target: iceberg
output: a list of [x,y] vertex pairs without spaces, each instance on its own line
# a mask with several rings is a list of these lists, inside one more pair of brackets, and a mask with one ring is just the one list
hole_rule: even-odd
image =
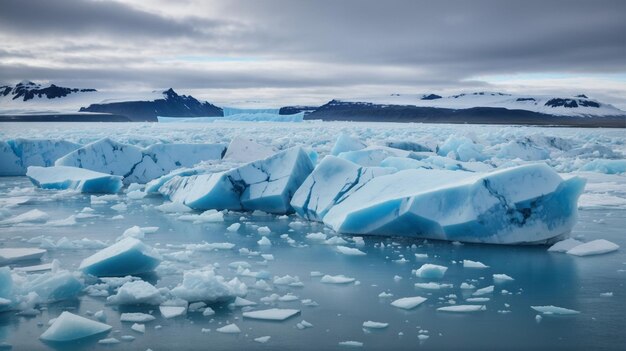
[[76,277],[71,271],[53,271],[40,274],[34,274],[26,276],[26,281],[22,282],[19,287],[21,294],[26,295],[32,292],[37,293],[40,302],[48,303],[53,302],[66,300],[75,298],[81,294],[83,287],[83,282]]
[[294,316],[300,313],[300,310],[294,309],[286,309],[272,308],[272,309],[244,312],[243,315],[244,318],[264,320],[278,321],[282,321]]
[[437,265],[431,264],[423,264],[420,268],[415,271],[415,275],[420,278],[427,279],[442,279],[445,274],[448,268],[444,266]]
[[160,255],[152,248],[135,238],[128,237],[88,257],[81,262],[79,269],[86,273],[99,277],[114,276],[124,276],[145,273],[153,271],[159,264],[161,260]]
[[310,158],[302,148],[294,147],[273,155],[263,160],[256,161],[228,171],[183,177],[174,177],[163,185],[158,191],[174,202],[182,203],[191,208],[199,210],[222,209],[251,211],[260,210],[265,212],[281,214],[292,212],[290,201],[293,195],[313,169],[313,165]]
[[338,233],[369,235],[397,235],[456,241],[503,244],[544,243],[568,234],[575,223],[577,215],[577,202],[586,182],[577,176],[564,180],[555,171],[545,164],[530,164],[495,171],[490,173],[474,173],[459,171],[429,170],[405,170],[393,174],[376,177],[338,204],[331,208],[322,220]]
[[159,290],[151,284],[142,280],[125,282],[118,290],[116,294],[108,297],[107,299],[107,303],[113,305],[134,305],[138,304],[159,305],[164,299]]
[[57,159],[81,147],[81,145],[67,141],[55,139],[25,139],[19,138],[6,141],[0,141],[0,176],[15,176],[24,175],[29,166],[41,166],[45,167],[52,166]]
[[291,201],[291,205],[299,216],[309,220],[317,221],[321,221],[328,211],[334,206],[362,187],[374,177],[392,173],[391,169],[376,167],[363,167],[349,161],[333,156],[326,156],[305,180],[295,193]]
[[39,260],[47,251],[43,249],[33,248],[0,248],[0,266],[10,264],[21,261],[35,260]]
[[246,285],[235,278],[227,282],[224,277],[216,274],[212,269],[207,269],[203,270],[185,271],[182,283],[177,286],[170,291],[174,297],[185,300],[189,302],[205,302],[209,303],[222,302],[233,300],[238,296],[242,297],[247,294],[247,289]]
[[437,308],[437,311],[445,312],[462,313],[466,313],[482,311],[486,310],[486,306],[482,305],[452,305],[450,306],[446,306]]
[[56,318],[52,324],[40,337],[40,339],[50,342],[66,342],[85,338],[109,332],[112,328],[110,325],[91,320],[66,311]]
[[267,158],[276,153],[276,150],[272,147],[259,144],[250,139],[238,136],[231,140],[227,148],[223,159],[226,160],[245,163]]
[[60,190],[69,189],[76,190],[85,193],[117,193],[123,187],[122,176],[116,176],[75,167],[59,166],[47,167],[29,166],[26,174],[34,185],[40,188],[47,189],[56,189]]
[[113,175],[122,176],[125,184],[136,183],[145,183],[164,175],[175,169],[183,167],[190,167],[202,161],[220,159],[226,150],[224,144],[156,144],[143,149],[136,146],[119,143],[108,138],[104,138],[74,151],[56,160],[55,166],[68,166],[82,168]]
[[359,150],[363,149],[368,146],[359,140],[348,135],[342,132],[338,137],[332,149],[331,150],[330,154],[337,157],[340,153]]

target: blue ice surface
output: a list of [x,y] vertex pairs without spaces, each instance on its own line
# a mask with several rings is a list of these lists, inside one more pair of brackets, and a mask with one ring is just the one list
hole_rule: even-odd
[[122,276],[152,272],[158,266],[161,261],[161,256],[152,248],[135,238],[128,237],[84,259],[80,264],[79,269],[86,273],[97,277]]
[[123,186],[122,177],[88,170],[76,167],[60,166],[46,167],[30,166],[26,174],[33,184],[43,189],[52,189],[61,190],[70,189],[79,191],[85,193],[116,193],[120,191]]
[[11,176],[24,175],[29,166],[41,166],[45,167],[52,166],[57,159],[72,151],[78,149],[80,145],[69,141],[53,139],[34,139],[19,138],[0,141],[0,176]]
[[37,293],[41,302],[47,303],[72,299],[77,298],[82,292],[83,286],[83,282],[76,277],[71,271],[62,271],[60,272],[48,272],[34,275],[34,278],[29,280],[20,287],[20,290],[25,294],[32,292]]
[[595,159],[586,164],[579,169],[582,171],[590,171],[608,174],[621,174],[626,173],[626,160],[622,159],[618,160],[604,159]]
[[341,203],[332,208],[322,220],[338,232],[367,235],[402,235],[436,239],[505,244],[542,243],[568,234],[576,222],[577,201],[585,186],[585,180],[575,177],[563,181],[557,173],[545,164],[531,164],[501,170],[493,173],[479,174],[458,171],[408,170],[389,175],[378,177],[366,184]]
[[310,157],[301,147],[295,147],[278,153],[263,160],[255,161],[228,171],[215,173],[195,175],[187,177],[175,177],[168,181],[160,188],[160,192],[172,201],[181,202],[191,208],[201,210],[217,209],[244,210],[259,210],[271,213],[288,213],[294,211],[289,203],[293,194],[312,171],[314,167]]
[[342,132],[337,138],[334,145],[329,153],[334,156],[338,156],[340,153],[352,151],[356,151],[367,147],[367,145],[361,141]]
[[111,330],[113,328],[106,324],[91,320],[84,317],[73,314],[69,312],[63,312],[40,337],[43,340],[47,342],[60,343],[65,343],[94,336],[99,334],[103,334]]

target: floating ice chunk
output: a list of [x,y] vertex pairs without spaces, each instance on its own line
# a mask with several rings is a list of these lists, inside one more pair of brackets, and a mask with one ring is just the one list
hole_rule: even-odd
[[377,176],[391,173],[393,170],[377,167],[363,167],[343,159],[332,156],[326,156],[306,179],[295,193],[291,201],[291,205],[295,210],[298,215],[309,220],[321,221],[328,211],[336,204],[342,201],[352,193]]
[[327,237],[327,235],[321,232],[316,232],[318,233],[310,233],[306,235],[306,239],[313,241],[325,241]]
[[107,298],[107,303],[114,305],[131,305],[138,304],[159,305],[164,299],[159,290],[151,284],[142,280],[141,280],[124,283],[118,290],[116,294]]
[[572,238],[569,238],[558,242],[554,244],[549,248],[548,247],[548,251],[553,252],[566,252],[571,249],[579,245],[583,244],[583,242]]
[[166,202],[162,204],[155,207],[158,210],[165,213],[183,213],[192,211],[192,209],[179,202]]
[[206,307],[202,313],[202,315],[206,317],[207,316],[211,316],[215,314],[215,312],[212,308],[208,307]]
[[417,288],[425,289],[430,290],[437,290],[447,288],[451,288],[454,286],[451,284],[444,284],[432,282],[428,282],[430,283],[416,283],[413,285]]
[[35,248],[0,248],[0,265],[7,265],[15,263],[15,262],[33,260],[39,260],[46,252],[46,250]]
[[343,341],[338,343],[339,346],[350,347],[363,347],[364,344],[362,342],[354,341]]
[[112,337],[111,338],[107,338],[99,340],[98,343],[98,344],[111,345],[120,343],[121,342],[117,339]]
[[502,283],[508,281],[512,281],[515,279],[505,274],[493,274],[493,278],[494,282],[498,283]]
[[42,166],[46,167],[54,165],[54,162],[60,157],[79,148],[81,145],[62,140],[46,139],[25,139],[19,138],[5,142],[0,140],[0,176],[17,176],[24,175],[28,166]]
[[240,223],[234,223],[230,225],[225,229],[230,232],[234,232],[238,231],[241,225]]
[[168,319],[180,316],[185,314],[187,310],[187,306],[174,306],[160,305],[159,308],[161,314],[164,318]]
[[423,170],[407,170],[374,178],[343,201],[330,209],[323,220],[336,231],[340,233],[382,235],[403,235],[437,239],[504,244],[541,243],[570,232],[575,222],[577,211],[576,202],[584,187],[585,180],[575,177],[564,180],[546,164],[531,164],[499,170],[486,174],[457,171]]
[[429,147],[419,143],[411,141],[386,141],[384,145],[391,148],[395,148],[407,151],[420,152],[432,152],[433,150]]
[[619,250],[619,245],[603,239],[598,239],[576,246],[570,249],[565,253],[572,255],[579,256],[585,256],[603,254]]
[[363,327],[365,328],[376,329],[383,329],[388,327],[389,323],[378,322],[372,321],[367,321],[363,323]]
[[362,256],[366,255],[366,253],[358,249],[344,246],[337,246],[336,248],[338,252],[339,252],[345,255],[354,256]]
[[492,285],[476,290],[472,295],[473,296],[482,296],[484,295],[493,293],[494,289],[494,286]]
[[4,220],[0,221],[0,225],[12,225],[24,223],[41,223],[45,222],[50,218],[48,214],[38,209],[34,209],[29,211],[15,216]]
[[186,221],[192,221],[195,223],[215,223],[224,221],[224,215],[222,212],[215,210],[207,210],[200,214],[189,214],[183,215],[178,217],[179,220]]
[[287,285],[300,284],[301,282],[298,276],[294,276],[286,275],[285,276],[279,277],[278,276],[274,277],[273,283],[276,285]]
[[191,302],[196,302],[200,301],[213,303],[232,300],[239,296],[245,296],[247,292],[247,286],[236,278],[226,282],[224,277],[216,274],[212,269],[206,269],[204,270],[197,270],[187,271],[183,274],[183,282],[171,290],[171,294],[176,297]]
[[300,310],[294,309],[286,309],[272,308],[272,309],[244,312],[243,315],[244,318],[256,319],[278,321],[282,321],[287,319],[300,313]]
[[490,298],[484,297],[474,297],[472,298],[468,298],[467,297],[466,302],[477,303],[482,303],[490,301]]
[[126,238],[106,248],[83,260],[78,268],[88,274],[100,277],[103,276],[121,276],[145,273],[153,271],[159,264],[161,260],[160,256],[155,250],[136,239],[132,238]]
[[626,173],[626,160],[622,159],[618,160],[602,159],[595,159],[580,168],[581,171],[589,171],[602,173],[609,174],[621,174]]
[[183,203],[191,208],[205,210],[209,209],[254,210],[283,214],[293,211],[290,203],[291,197],[313,169],[311,161],[307,154],[299,146],[278,153],[263,160],[256,161],[228,171],[184,177],[175,177],[162,186],[159,191],[171,200]]
[[272,244],[270,240],[266,237],[264,236],[259,240],[257,241],[258,245],[263,246],[271,246]]
[[224,160],[246,163],[266,158],[272,155],[276,152],[274,148],[257,143],[250,139],[239,136],[232,139],[227,148],[224,156]]
[[120,319],[121,322],[143,323],[149,322],[154,320],[157,319],[153,316],[149,314],[141,313],[122,313]]
[[76,225],[77,221],[76,222],[76,217],[75,215],[71,215],[64,219],[52,220],[47,222],[46,225],[49,226],[57,227],[68,226]]
[[271,336],[261,336],[263,337],[258,337],[254,339],[254,341],[259,343],[263,343],[263,344],[268,342],[271,338]]
[[578,314],[581,312],[574,310],[551,305],[547,306],[531,306],[532,309],[545,315],[569,315]]
[[322,283],[331,284],[344,284],[351,283],[355,281],[355,278],[347,277],[343,275],[325,275],[321,278],[320,282]]
[[450,135],[444,143],[438,147],[437,153],[443,157],[452,153],[459,161],[468,161],[472,160],[481,161],[487,158],[483,153],[483,146],[466,137],[461,137],[454,135]]
[[262,227],[257,228],[257,232],[262,235],[267,235],[271,233],[270,227],[264,226]]
[[145,183],[166,174],[174,169],[182,167],[190,167],[199,162],[205,160],[220,159],[225,149],[225,145],[215,144],[156,144],[144,149],[135,146],[119,143],[107,138],[105,138],[82,147],[56,160],[55,165],[60,166],[68,166],[84,168],[100,172],[124,177],[124,182],[128,184],[133,183]]
[[484,268],[488,268],[490,267],[486,265],[481,262],[477,261],[467,260],[463,260],[463,267],[466,268],[480,268],[480,269]]
[[423,297],[417,296],[413,297],[407,297],[398,299],[391,302],[391,305],[398,308],[405,309],[412,309],[418,306],[427,300],[428,299]]
[[257,303],[238,296],[239,297],[236,297],[233,303],[234,306],[237,307],[241,307],[252,306],[257,305]]
[[113,328],[109,325],[98,322],[67,312],[63,312],[60,316],[56,318],[54,322],[40,337],[41,340],[52,342],[64,342],[76,340],[108,332]]
[[388,159],[390,157],[406,157],[410,153],[402,150],[378,146],[374,146],[355,151],[349,151],[340,153],[337,157],[347,160],[361,166],[370,167],[381,166],[384,160]]
[[354,151],[363,149],[368,146],[356,138],[346,135],[348,134],[340,133],[331,151],[331,155],[336,156],[343,152]]
[[236,334],[241,332],[240,328],[235,324],[233,323],[234,324],[229,324],[220,328],[217,328],[216,331],[221,333],[230,334]]
[[117,193],[123,187],[122,177],[75,167],[60,166],[52,167],[46,167],[30,166],[26,174],[35,186],[45,189],[55,189],[60,190],[69,189],[76,190],[83,193]]
[[452,305],[450,306],[446,306],[437,308],[437,311],[448,312],[461,313],[465,313],[482,311],[486,310],[486,306],[482,305]]
[[52,271],[40,274],[32,274],[27,276],[26,281],[22,282],[20,289],[25,295],[32,292],[36,293],[40,301],[47,303],[71,299],[75,298],[82,292],[83,284],[75,275],[68,271],[62,271],[53,269]]
[[444,266],[437,265],[431,264],[423,264],[420,268],[415,271],[415,276],[426,279],[441,279],[444,275],[448,268]]
[[145,326],[144,324],[134,323],[131,327],[132,330],[142,334],[145,333]]

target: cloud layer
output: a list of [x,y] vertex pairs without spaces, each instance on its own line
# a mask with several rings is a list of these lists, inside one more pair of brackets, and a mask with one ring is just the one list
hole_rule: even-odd
[[[253,0],[195,1],[134,0],[116,1],[92,0],[3,0],[0,4],[0,80],[8,82],[21,79],[46,80],[75,86],[117,89],[147,89],[171,87],[194,92],[213,100],[256,98],[300,102],[324,101],[339,95],[360,95],[397,92],[443,92],[473,89],[539,90],[566,94],[585,92],[621,105],[626,103],[626,43],[626,2],[620,0],[584,1],[377,1],[359,0],[327,1]],[[541,79],[541,74],[568,74],[567,80]],[[576,82],[584,82],[586,86],[572,86],[572,76]],[[522,79],[503,79],[512,75]],[[523,79],[525,75],[532,75],[533,79]]]

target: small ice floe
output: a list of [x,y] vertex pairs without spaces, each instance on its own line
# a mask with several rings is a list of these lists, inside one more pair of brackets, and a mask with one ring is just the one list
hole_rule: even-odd
[[272,309],[244,312],[243,315],[244,318],[264,320],[279,321],[283,321],[300,313],[300,310],[294,309],[288,309],[272,308]]
[[258,239],[257,244],[261,246],[272,246],[272,242],[265,236],[264,236],[259,240]]
[[568,254],[578,256],[586,256],[603,254],[608,253],[619,250],[619,245],[603,239],[598,239],[574,247],[565,252]]
[[39,260],[46,252],[46,250],[35,248],[0,248],[0,266],[12,264],[16,262],[34,260]]
[[64,342],[76,340],[108,332],[113,328],[109,325],[91,320],[65,311],[58,317],[54,321],[50,326],[39,338],[45,341],[56,342]]
[[486,306],[482,305],[454,305],[450,306],[446,306],[437,308],[437,311],[447,312],[462,313],[466,313],[473,312],[482,311],[486,310]]
[[305,320],[302,320],[302,321],[296,324],[296,327],[301,330],[314,327],[312,326],[314,325],[310,323]]
[[413,285],[417,288],[429,290],[437,290],[447,288],[451,288],[454,286],[451,284],[445,284],[433,282],[428,282],[430,283],[416,283]]
[[46,213],[38,209],[34,209],[29,211],[1,221],[0,220],[0,225],[17,225],[22,224],[43,223],[45,222],[51,217]]
[[226,230],[230,232],[237,232],[239,229],[241,225],[240,223],[233,223],[227,227]]
[[503,283],[508,281],[512,281],[515,279],[505,274],[493,274],[493,279],[495,283]]
[[111,338],[107,338],[99,340],[98,343],[98,344],[111,345],[117,344],[121,342],[117,339],[112,337]]
[[358,249],[344,246],[337,246],[336,248],[338,252],[339,252],[345,255],[354,256],[362,256],[366,255],[366,253]]
[[547,306],[531,306],[532,309],[543,314],[544,315],[570,315],[579,314],[580,312],[575,310],[549,305]]
[[492,285],[476,290],[472,295],[473,296],[481,296],[493,293],[494,289],[494,286]]
[[145,326],[144,324],[134,323],[131,327],[132,330],[142,334],[145,333]]
[[362,342],[354,341],[343,341],[338,343],[339,346],[350,347],[363,347],[364,344]]
[[395,307],[403,309],[408,309],[406,310],[412,309],[418,306],[427,300],[428,299],[423,297],[417,296],[413,297],[407,297],[398,299],[391,302],[391,305]]
[[165,213],[181,213],[190,212],[193,210],[182,203],[176,202],[167,202],[162,204],[155,207],[158,210]]
[[564,253],[573,248],[579,245],[580,245],[584,243],[580,241],[572,238],[569,238],[564,240],[556,242],[556,243],[549,247],[547,251],[552,252],[560,252]]
[[240,328],[235,324],[233,323],[234,324],[229,324],[220,328],[217,328],[216,331],[221,333],[230,334],[236,334],[241,332]]
[[426,279],[441,279],[444,275],[448,268],[444,266],[437,265],[431,264],[425,264],[415,271],[415,276]]
[[233,304],[234,307],[241,307],[252,306],[257,305],[257,303],[253,301],[248,300],[244,298],[237,296],[234,301]]
[[367,322],[363,322],[363,328],[376,329],[383,329],[388,327],[389,323],[380,322],[370,321],[365,321]]
[[263,337],[258,337],[254,339],[254,341],[259,343],[263,343],[263,344],[268,342],[271,338],[271,336],[261,336]]
[[157,319],[153,316],[149,314],[141,313],[137,312],[135,313],[122,313],[120,319],[121,322],[143,323],[149,322],[154,320]]
[[116,305],[133,305],[137,304],[158,305],[164,300],[160,290],[155,287],[151,284],[142,280],[126,282],[120,287],[115,295],[107,297],[107,304]]
[[346,284],[351,283],[355,281],[355,278],[348,277],[344,275],[325,275],[321,278],[320,282],[322,283],[329,284]]
[[486,265],[481,262],[477,261],[467,260],[463,260],[463,267],[466,268],[476,268],[481,269],[488,268],[490,267]]
[[160,312],[163,317],[167,319],[174,318],[186,314],[188,307],[188,302],[183,300],[177,299],[169,300],[162,303],[159,307]]

